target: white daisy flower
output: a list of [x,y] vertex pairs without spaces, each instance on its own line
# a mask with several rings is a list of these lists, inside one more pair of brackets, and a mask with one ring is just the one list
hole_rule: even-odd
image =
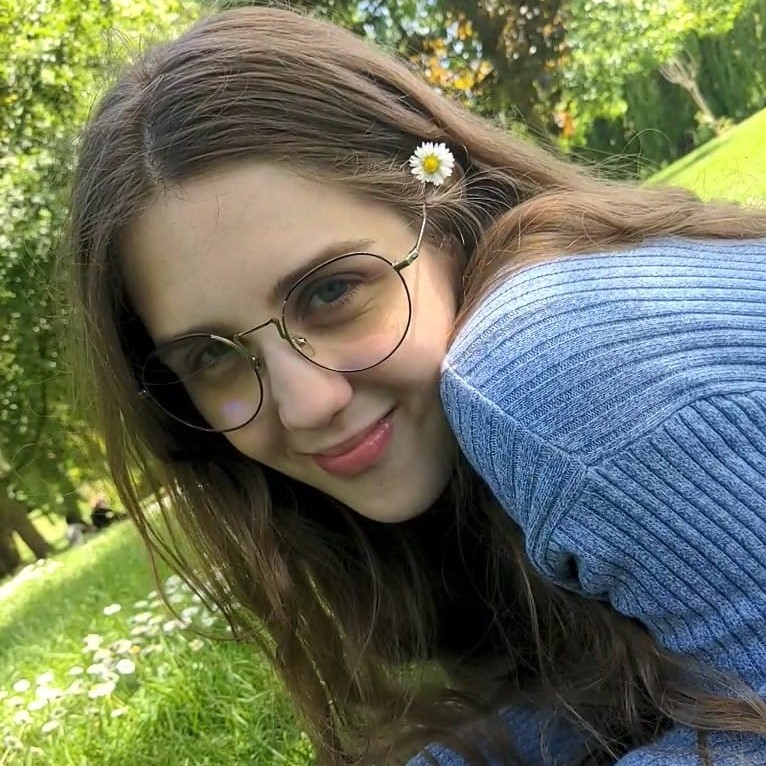
[[103,609],[103,614],[107,616],[113,615],[119,612],[122,608],[120,604],[114,603],[109,605]]
[[193,605],[185,608],[181,611],[181,616],[184,620],[189,621],[200,612],[200,606]]
[[124,654],[128,653],[133,645],[133,642],[129,639],[117,639],[111,646],[112,651],[116,654]]
[[123,706],[112,710],[110,714],[111,718],[117,718],[123,716],[128,710],[128,708]]
[[38,686],[47,685],[53,681],[54,675],[51,671],[47,671],[47,672],[40,674],[36,677],[36,683]]
[[135,672],[136,667],[134,662],[132,660],[125,658],[119,660],[116,664],[115,668],[117,672],[121,675],[129,675]]
[[423,183],[430,183],[440,187],[453,172],[455,161],[451,152],[444,143],[423,142],[415,151],[408,161],[413,175]]
[[47,734],[52,732],[60,727],[60,722],[56,720],[50,720],[42,725],[41,730],[42,734]]
[[115,683],[111,680],[106,682],[98,683],[93,686],[88,693],[88,697],[91,699],[95,699],[108,696],[115,690]]
[[94,652],[100,647],[103,640],[102,636],[98,634],[89,634],[84,637],[85,646],[83,649],[84,652]]
[[90,675],[103,676],[109,674],[109,668],[102,663],[94,663],[87,668],[86,672]]
[[18,726],[29,724],[32,722],[32,718],[27,710],[21,710],[14,714],[13,719],[14,724]]
[[36,691],[36,698],[43,700],[53,700],[57,699],[63,695],[62,690],[56,687],[39,686]]
[[7,749],[12,750],[21,750],[24,746],[22,742],[19,738],[14,735],[6,735],[3,740],[3,744]]
[[21,679],[14,683],[12,688],[15,692],[19,693],[23,693],[29,690],[32,684],[26,679]]
[[174,588],[182,585],[182,579],[177,575],[170,575],[165,582],[165,586],[168,588]]

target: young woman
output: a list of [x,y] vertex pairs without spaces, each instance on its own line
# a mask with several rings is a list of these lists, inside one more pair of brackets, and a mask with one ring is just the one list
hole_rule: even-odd
[[[76,369],[92,380],[114,480],[150,551],[164,556],[221,607],[238,634],[261,644],[305,719],[321,763],[419,763],[687,765],[766,763],[766,531],[766,214],[698,202],[687,193],[606,182],[458,109],[396,60],[331,24],[261,7],[215,14],[134,65],[105,96],[83,135],[72,203],[72,260],[85,359]],[[141,509],[148,490],[167,493],[164,533]]]

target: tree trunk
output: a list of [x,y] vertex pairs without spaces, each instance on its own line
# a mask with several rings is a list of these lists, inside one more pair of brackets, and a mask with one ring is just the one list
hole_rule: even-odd
[[13,538],[13,530],[3,527],[0,522],[0,578],[4,577],[13,573],[15,569],[21,564],[21,558]]
[[27,510],[22,504],[9,498],[0,498],[0,536],[10,531],[15,531],[32,552],[37,559],[48,557],[52,551],[50,544],[43,538],[33,523],[29,520]]

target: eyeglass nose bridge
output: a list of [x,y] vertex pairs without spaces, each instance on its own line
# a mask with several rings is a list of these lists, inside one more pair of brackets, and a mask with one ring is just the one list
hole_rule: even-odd
[[238,333],[232,336],[232,340],[241,344],[243,338],[271,324],[275,326],[280,337],[280,338],[289,342],[289,336],[282,317],[271,317],[271,318],[253,327]]
[[243,339],[259,330],[271,325],[275,325],[280,338],[289,342],[289,338],[285,326],[281,317],[271,317],[271,318],[255,326],[231,336],[231,341],[241,348],[244,353],[250,358],[256,371],[259,372],[263,365],[263,357],[253,353],[246,345],[243,341]]
[[245,345],[242,339],[263,328],[269,325],[274,325],[281,339],[285,341],[294,349],[303,356],[306,356],[306,350],[311,348],[307,340],[300,336],[291,336],[288,331],[283,316],[278,317],[272,317],[264,322],[232,336],[232,341],[241,347],[250,357],[257,372],[261,371],[263,367],[263,357],[252,353]]

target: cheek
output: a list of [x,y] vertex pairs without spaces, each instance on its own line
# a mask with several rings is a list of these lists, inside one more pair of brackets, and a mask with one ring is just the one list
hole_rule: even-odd
[[404,343],[407,353],[420,360],[420,364],[427,363],[439,366],[447,350],[448,341],[452,332],[457,311],[457,292],[453,281],[445,272],[436,273],[428,282],[421,283],[418,290],[412,295],[412,318],[410,327]]
[[229,433],[225,435],[227,439],[239,452],[256,461],[268,465],[274,465],[268,458],[280,453],[280,441],[278,432],[274,430],[267,412],[262,410],[254,421],[245,427]]

